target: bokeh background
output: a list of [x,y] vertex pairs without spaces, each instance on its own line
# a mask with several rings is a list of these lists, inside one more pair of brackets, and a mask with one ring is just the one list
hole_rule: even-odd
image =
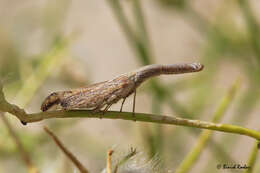
[[[220,122],[244,126],[255,130],[259,130],[260,62],[260,52],[259,13],[260,3],[256,0],[198,0],[194,1],[190,0],[82,0],[75,1],[67,0],[40,0],[36,1],[0,0],[0,74],[7,100],[24,108],[29,112],[39,112],[41,103],[47,95],[54,91],[75,88],[110,79],[120,74],[131,71],[148,64],[170,64],[186,62],[200,62],[205,65],[205,69],[199,73],[170,76],[161,76],[147,82],[137,90],[136,112],[172,115],[187,118],[211,121],[222,99],[228,92],[234,82],[238,79],[241,85]],[[136,159],[136,164],[128,165],[128,171],[138,166],[137,172],[148,172],[147,165],[159,165],[160,170],[168,170],[175,171],[196,143],[201,130],[178,126],[168,126],[119,120],[93,119],[52,119],[24,126],[15,117],[7,115],[8,120],[36,168],[41,172],[60,173],[78,172],[74,166],[41,128],[45,125],[50,128],[91,172],[101,172],[106,165],[106,151],[112,147],[116,153],[126,154],[132,146],[142,153]],[[192,167],[190,172],[231,172],[235,170],[218,170],[215,165],[226,163],[246,164],[255,141],[244,136],[215,132]],[[24,172],[28,171],[15,142],[4,121],[0,121],[0,172]],[[132,111],[132,96],[127,99],[124,107],[125,111]],[[260,163],[256,162],[254,172],[260,172]],[[112,106],[110,110],[119,110],[120,103]]]

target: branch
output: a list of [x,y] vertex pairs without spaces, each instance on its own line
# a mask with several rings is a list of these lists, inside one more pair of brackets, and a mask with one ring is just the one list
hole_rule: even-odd
[[[141,113],[136,113],[134,118],[132,112],[107,111],[103,118],[108,119],[117,119],[137,121],[145,122],[149,122],[161,124],[167,124],[183,126],[199,128],[213,130],[230,133],[238,134],[247,136],[257,139],[255,140],[260,140],[260,132],[239,126],[227,124],[220,124],[203,121],[197,120],[186,119],[172,116],[157,115]],[[37,122],[45,119],[56,118],[100,118],[100,113],[94,113],[88,110],[74,110],[66,111],[60,110],[62,111],[56,111],[44,112],[29,114],[13,114],[22,121],[28,123]],[[1,106],[0,109],[1,111]]]
[[89,173],[88,171],[78,160],[60,141],[57,136],[53,133],[46,127],[44,127],[44,129],[49,136],[50,134],[50,136],[57,145],[63,152],[75,165],[80,171],[82,173]]
[[[103,117],[103,118],[110,119],[118,119],[138,121],[145,122],[150,122],[160,124],[167,124],[183,126],[199,128],[218,131],[230,133],[243,135],[255,138],[255,139],[260,141],[260,132],[250,129],[239,126],[227,124],[220,124],[203,121],[182,118],[171,116],[158,115],[141,113],[135,113],[134,117],[132,112],[107,111]],[[12,114],[22,121],[24,124],[29,123],[40,121],[45,119],[56,118],[99,118],[101,113],[94,113],[93,111],[85,110],[70,110],[66,111],[62,110],[58,111],[53,111],[28,114],[22,109],[15,105],[8,103],[5,99],[2,90],[0,90],[0,111],[4,112],[8,112]]]

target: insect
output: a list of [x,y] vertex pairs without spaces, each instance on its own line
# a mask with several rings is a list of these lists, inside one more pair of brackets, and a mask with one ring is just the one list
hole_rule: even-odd
[[159,65],[156,64],[145,66],[132,72],[127,73],[120,75],[113,79],[98,83],[93,84],[86,87],[79,88],[66,91],[62,91],[54,92],[47,97],[43,102],[41,108],[42,111],[54,110],[61,109],[66,110],[81,109],[85,109],[90,110],[94,112],[103,112],[103,115],[110,107],[110,106],[118,102],[119,100],[123,100],[121,105],[120,112],[122,111],[124,103],[127,97],[134,93],[133,102],[133,115],[135,111],[136,88],[146,80],[152,77],[157,76],[164,74],[178,74],[196,72],[203,70],[203,65],[199,63],[187,63],[185,64]]

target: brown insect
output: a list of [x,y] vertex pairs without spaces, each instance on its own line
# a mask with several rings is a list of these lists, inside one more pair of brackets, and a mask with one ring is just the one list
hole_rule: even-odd
[[147,79],[152,77],[157,76],[164,74],[180,74],[184,73],[197,72],[203,70],[203,65],[199,63],[189,63],[187,64],[160,65],[151,65],[145,66],[135,71],[123,74],[113,79],[98,83],[93,84],[86,87],[64,91],[55,92],[51,94],[46,98],[42,104],[41,109],[43,111],[54,109],[60,109],[56,107],[59,107],[64,110],[83,109],[91,110],[95,112],[101,112],[105,113],[109,109],[112,104],[117,103],[121,99],[123,99],[120,110],[121,113],[126,98],[130,95],[134,93],[133,104],[133,113],[135,112],[135,108],[136,88],[143,82]]

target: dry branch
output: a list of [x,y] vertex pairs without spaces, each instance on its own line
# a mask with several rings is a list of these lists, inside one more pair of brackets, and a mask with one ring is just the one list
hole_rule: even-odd
[[58,137],[45,126],[44,129],[46,132],[46,133],[50,135],[50,136],[57,145],[63,152],[74,164],[79,170],[82,173],[89,173],[89,172],[77,158],[70,152],[58,138]]

